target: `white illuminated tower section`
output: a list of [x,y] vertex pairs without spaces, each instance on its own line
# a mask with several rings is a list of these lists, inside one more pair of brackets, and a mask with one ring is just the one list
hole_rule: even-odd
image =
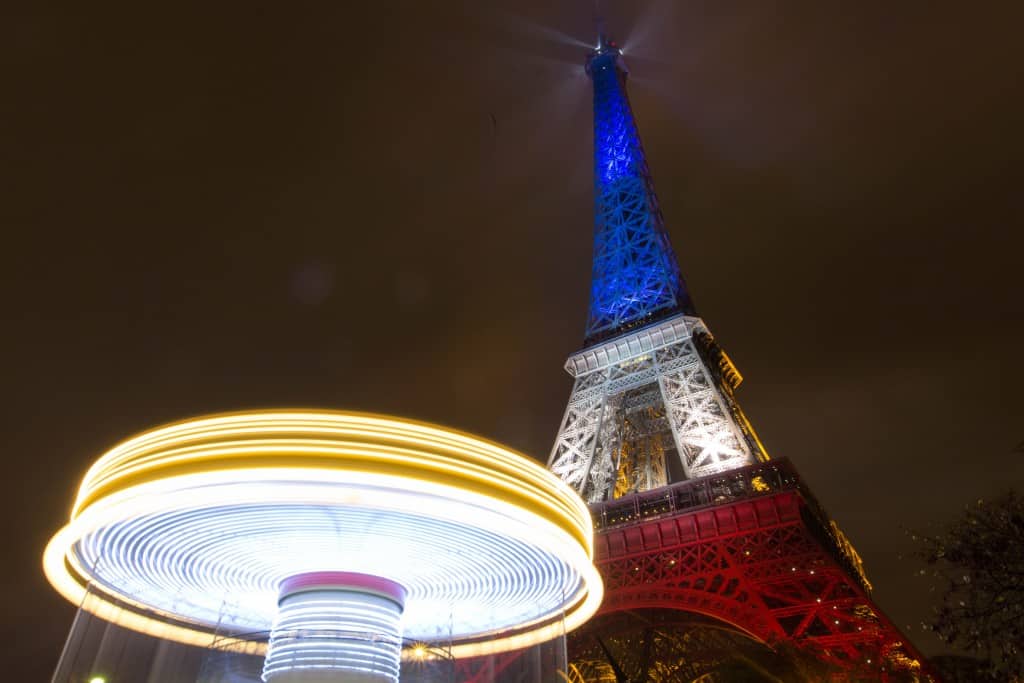
[[753,464],[767,457],[732,395],[741,378],[695,311],[667,235],[626,91],[627,70],[618,47],[603,37],[585,66],[594,87],[595,227],[591,294],[584,349],[568,358],[565,368],[576,380],[549,462],[550,469],[592,503]]

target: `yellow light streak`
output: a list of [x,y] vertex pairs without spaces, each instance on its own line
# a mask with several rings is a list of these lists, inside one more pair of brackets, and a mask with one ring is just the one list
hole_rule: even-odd
[[[598,610],[604,591],[593,562],[593,531],[586,504],[565,483],[528,458],[492,442],[431,425],[369,414],[321,411],[281,410],[222,414],[176,423],[140,434],[112,448],[89,469],[78,492],[69,523],[52,538],[43,555],[44,574],[60,594],[89,612],[128,628],[182,643],[209,646],[210,630],[187,625],[187,615],[164,614],[125,595],[104,596],[102,591],[86,591],[91,575],[73,549],[80,540],[110,524],[178,508],[275,502],[366,506],[402,514],[422,514],[423,495],[431,498],[430,516],[528,539],[567,564],[583,579],[584,589],[564,607],[564,621],[544,616],[514,635],[453,645],[453,656],[489,654],[529,646],[578,627]],[[238,641],[236,649],[259,652],[264,644]]]

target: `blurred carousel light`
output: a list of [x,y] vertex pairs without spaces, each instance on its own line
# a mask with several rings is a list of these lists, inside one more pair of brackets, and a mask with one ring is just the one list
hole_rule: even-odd
[[[266,681],[314,681],[319,673],[364,663],[366,681],[395,681],[401,638],[424,642],[451,640],[454,656],[471,656],[515,649],[542,642],[584,623],[598,608],[604,590],[592,562],[592,526],[586,506],[566,484],[534,462],[496,444],[435,426],[367,414],[300,411],[263,411],[210,416],[159,428],[125,441],[100,458],[84,477],[69,523],[54,536],[44,554],[44,569],[50,582],[65,597],[104,619],[166,639],[208,647],[214,633],[272,632],[265,670]],[[285,661],[307,661],[302,677],[287,678]],[[263,653],[265,642],[240,638],[238,648]],[[327,582],[312,589],[296,589],[312,576]]]

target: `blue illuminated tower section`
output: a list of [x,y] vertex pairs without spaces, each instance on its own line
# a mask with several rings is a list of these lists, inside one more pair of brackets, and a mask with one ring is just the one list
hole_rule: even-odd
[[566,368],[576,381],[548,466],[590,502],[599,502],[741,467],[766,459],[763,449],[732,395],[741,378],[695,311],[666,232],[626,90],[627,71],[619,48],[603,36],[585,62],[594,87],[595,228],[591,295],[583,350],[568,358]]
[[616,45],[602,37],[598,47],[588,59],[586,69],[593,82],[594,109],[595,195],[595,237],[591,296],[585,344],[590,344],[656,320],[678,314],[696,315],[665,229],[626,90],[627,70]]

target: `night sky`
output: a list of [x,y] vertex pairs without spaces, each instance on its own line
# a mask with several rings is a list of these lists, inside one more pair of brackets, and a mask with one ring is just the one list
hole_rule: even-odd
[[[81,475],[100,452],[138,430],[205,412],[276,406],[349,408],[421,418],[488,436],[546,461],[572,386],[561,365],[582,343],[588,292],[592,223],[590,90],[582,65],[594,21],[590,2],[345,3],[25,4],[0,23],[3,93],[0,115],[4,393],[7,531],[2,642],[15,649],[24,681],[48,679],[75,612],[42,579],[40,557],[47,538],[64,522]],[[964,504],[1024,483],[1024,369],[1018,356],[1024,325],[1021,176],[1024,66],[1018,3],[784,3],[655,0],[607,5],[608,28],[625,46],[632,100],[669,231],[699,311],[746,378],[738,397],[772,455],[789,457],[862,553],[879,605],[929,654],[940,648],[919,629],[929,598],[906,531],[950,520]]]

